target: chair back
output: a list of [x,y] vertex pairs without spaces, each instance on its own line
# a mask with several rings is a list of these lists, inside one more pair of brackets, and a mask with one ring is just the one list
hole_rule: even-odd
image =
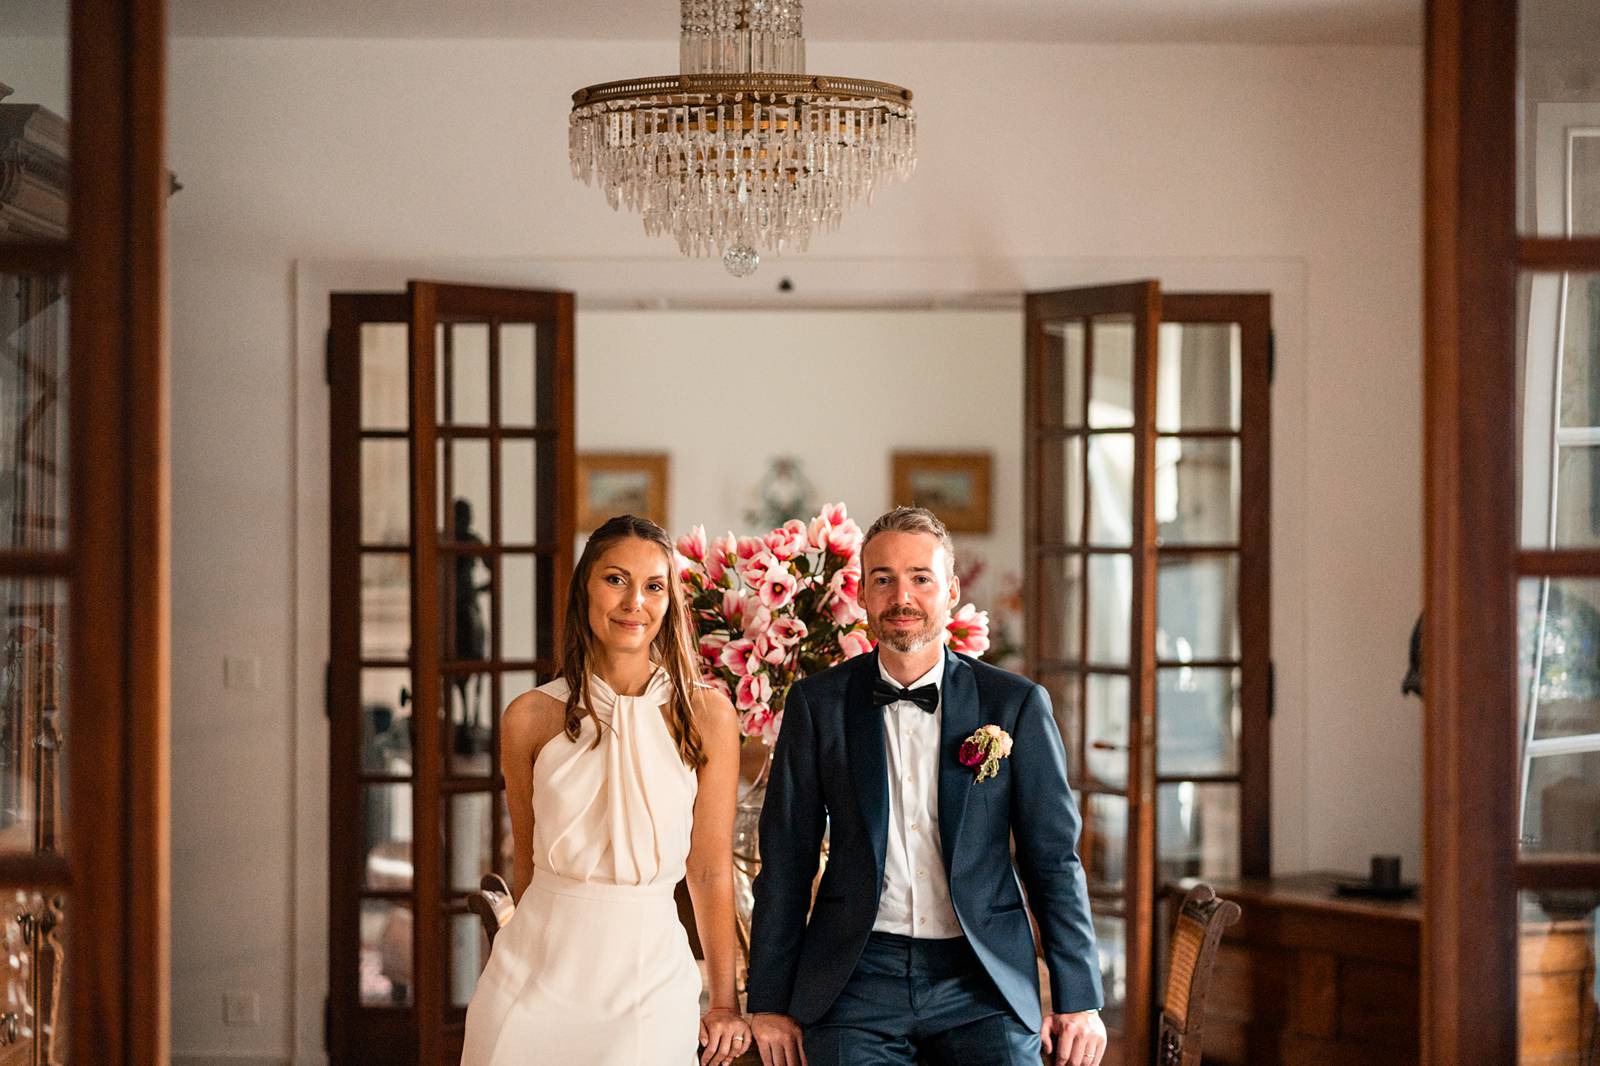
[[479,917],[488,941],[491,946],[497,933],[511,918],[515,905],[509,887],[501,876],[491,872],[482,877],[479,890],[468,897],[468,908]]
[[1218,898],[1210,886],[1202,883],[1189,890],[1180,906],[1174,927],[1157,1047],[1157,1066],[1200,1066],[1205,1005],[1218,946],[1224,930],[1238,921],[1242,912],[1236,903]]

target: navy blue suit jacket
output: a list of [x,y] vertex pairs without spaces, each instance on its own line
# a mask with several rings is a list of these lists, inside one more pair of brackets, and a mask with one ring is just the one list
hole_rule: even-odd
[[[1081,817],[1067,781],[1064,747],[1045,690],[1021,677],[947,651],[942,689],[942,721],[938,760],[938,811],[944,862],[956,915],[973,950],[1019,1019],[1036,1031],[1042,1022],[1034,942],[1021,890],[1023,885],[1039,925],[1055,1011],[1069,1012],[1101,1007],[1102,992],[1085,879],[1076,850]],[[756,884],[747,997],[748,1011],[786,1013],[805,1026],[826,1014],[852,974],[876,919],[883,882],[889,805],[883,711],[871,705],[870,690],[880,671],[873,653],[797,682],[789,691],[760,824],[761,869]],[[1012,736],[1015,746],[996,776],[979,783],[957,757],[962,740],[986,724],[997,724]],[[830,857],[808,920],[807,912],[825,824],[830,827]]]

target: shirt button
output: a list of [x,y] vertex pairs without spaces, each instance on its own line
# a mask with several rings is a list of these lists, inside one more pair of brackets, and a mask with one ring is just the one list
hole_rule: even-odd
[[927,874],[926,869],[919,869],[917,872],[917,876],[921,878],[926,878]]
[[910,831],[915,832],[918,828],[917,823],[913,823],[908,826]]
[[920,926],[926,924],[926,918],[918,918],[917,923]]

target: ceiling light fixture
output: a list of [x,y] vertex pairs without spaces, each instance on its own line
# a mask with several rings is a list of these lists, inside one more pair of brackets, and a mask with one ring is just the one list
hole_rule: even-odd
[[805,250],[813,232],[836,230],[846,207],[871,198],[880,182],[908,177],[915,167],[915,116],[909,90],[879,81],[806,74],[801,0],[681,0],[680,74],[613,81],[575,91],[569,129],[569,151],[574,177],[601,185],[611,207],[640,212],[648,236],[671,232],[685,256],[720,254],[730,274],[748,277],[760,263],[759,251]]

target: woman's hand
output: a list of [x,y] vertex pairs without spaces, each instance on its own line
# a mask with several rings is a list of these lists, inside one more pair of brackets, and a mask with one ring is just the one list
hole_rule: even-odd
[[726,1066],[750,1047],[751,1038],[749,1025],[737,1010],[729,1008],[713,1008],[702,1017],[699,1029],[699,1040],[704,1049],[700,1059],[701,1066]]

